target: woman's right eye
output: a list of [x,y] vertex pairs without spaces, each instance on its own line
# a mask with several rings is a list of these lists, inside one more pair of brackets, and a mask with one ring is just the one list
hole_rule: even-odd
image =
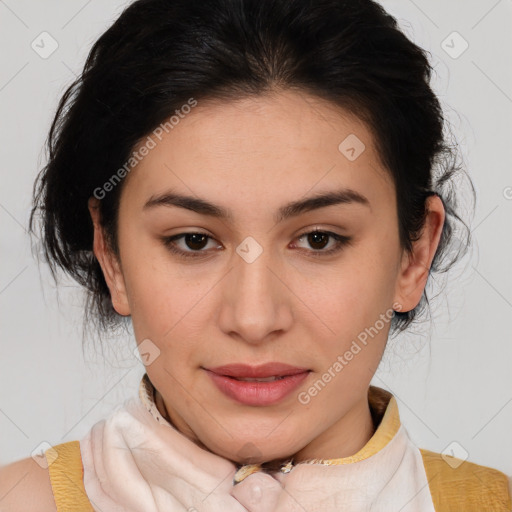
[[[209,239],[214,241],[214,239],[205,233],[197,232],[191,232],[189,233],[183,233],[169,237],[162,237],[162,241],[169,251],[183,258],[192,258],[205,257],[206,255],[204,250],[203,250]],[[181,248],[178,246],[177,241],[183,242]],[[217,244],[217,248],[222,247]]]

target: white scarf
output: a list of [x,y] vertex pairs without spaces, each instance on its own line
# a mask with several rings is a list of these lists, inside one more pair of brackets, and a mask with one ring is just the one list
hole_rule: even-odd
[[[160,415],[154,401],[152,385],[146,373],[141,382],[139,396],[129,399],[107,418],[95,424],[80,443],[86,492],[94,508],[102,512],[348,512],[435,512],[419,449],[412,443],[404,427],[400,423],[395,398],[390,395],[385,415],[373,437],[355,456],[318,463],[299,463],[292,467],[269,473],[249,465],[240,469],[230,461],[198,446],[176,429]],[[371,393],[384,391],[371,385],[369,395],[371,404]],[[234,483],[235,474],[240,482]]]

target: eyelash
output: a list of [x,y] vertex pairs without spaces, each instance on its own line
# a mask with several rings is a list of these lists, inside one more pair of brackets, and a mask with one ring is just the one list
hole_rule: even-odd
[[[342,250],[345,246],[350,245],[353,238],[328,231],[316,229],[311,231],[305,232],[297,237],[298,241],[308,235],[317,233],[327,235],[336,241],[336,246],[328,250],[314,250],[310,251],[312,257],[326,257],[334,254]],[[198,251],[184,251],[177,248],[174,241],[182,238],[187,235],[203,235],[210,239],[214,239],[205,233],[199,232],[188,232],[168,237],[161,237],[162,241],[169,251],[185,259],[200,258],[206,257],[202,253],[207,252],[202,250]]]

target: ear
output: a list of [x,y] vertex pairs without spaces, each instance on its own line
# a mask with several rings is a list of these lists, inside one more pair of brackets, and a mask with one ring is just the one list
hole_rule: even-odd
[[421,234],[418,240],[414,242],[411,253],[404,251],[402,257],[400,272],[397,278],[395,293],[395,302],[402,306],[396,311],[406,312],[415,308],[418,304],[424,291],[432,261],[435,255],[441,236],[445,218],[445,212],[443,204],[438,195],[428,196],[426,203],[427,213],[425,223]]
[[126,316],[130,316],[130,311],[123,274],[117,257],[113,254],[106,241],[104,230],[100,222],[100,217],[99,200],[94,197],[90,197],[88,203],[89,211],[93,222],[94,230],[94,234],[93,251],[102,269],[104,277],[110,291],[111,298],[114,309],[121,315]]

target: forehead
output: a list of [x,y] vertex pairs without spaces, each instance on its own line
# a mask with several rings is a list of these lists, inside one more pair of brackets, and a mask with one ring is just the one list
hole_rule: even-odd
[[[130,201],[136,201],[141,208],[148,197],[169,187],[202,197],[224,198],[234,209],[238,202],[259,197],[269,204],[274,200],[281,204],[283,198],[299,197],[317,189],[348,187],[363,192],[374,203],[380,199],[388,201],[394,192],[388,172],[383,168],[376,150],[373,137],[365,123],[341,108],[323,100],[301,93],[290,92],[267,96],[261,96],[226,102],[215,101],[201,102],[175,118],[173,124],[162,125],[150,134],[153,146],[129,174],[126,195]],[[144,139],[138,148],[149,140]]]

